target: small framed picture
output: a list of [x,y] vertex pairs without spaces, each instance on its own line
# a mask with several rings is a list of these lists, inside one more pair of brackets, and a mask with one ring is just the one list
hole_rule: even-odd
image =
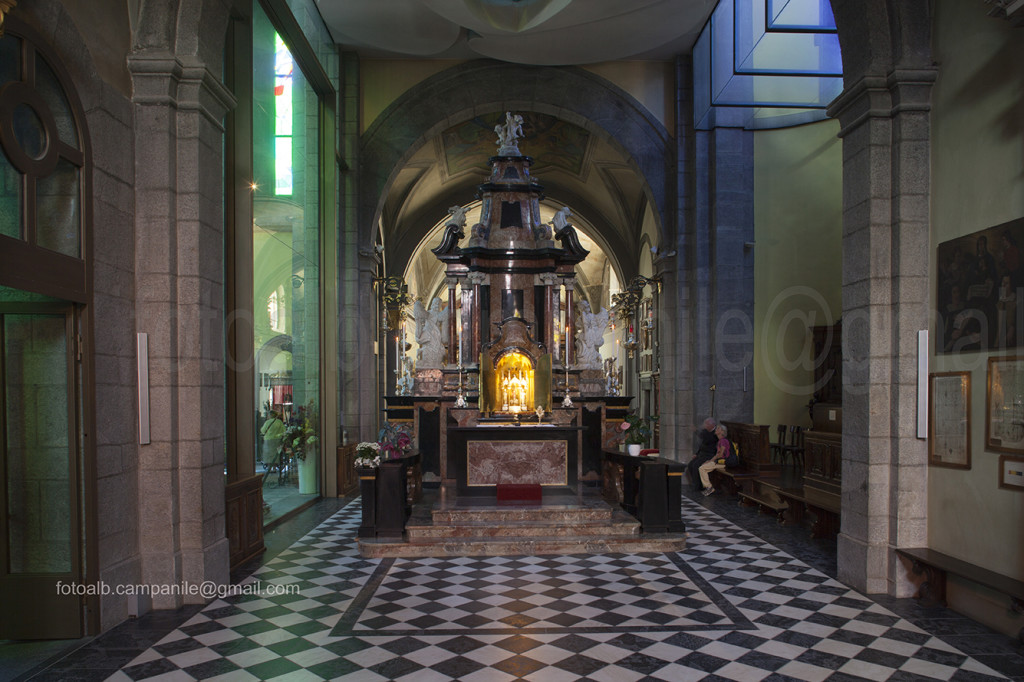
[[929,465],[943,467],[966,469],[971,469],[970,380],[970,372],[952,372],[934,373],[929,376],[929,420],[928,457]]
[[994,451],[1020,455],[1024,455],[1024,356],[988,357],[986,409],[986,448]]
[[1014,490],[1019,491],[1024,491],[1024,458],[1005,455],[1001,455],[999,459],[999,488]]

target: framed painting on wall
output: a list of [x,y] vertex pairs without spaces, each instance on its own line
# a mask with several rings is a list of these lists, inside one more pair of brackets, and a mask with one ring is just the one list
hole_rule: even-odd
[[986,447],[991,450],[1015,454],[1024,454],[1024,356],[988,357],[986,413]]
[[1001,455],[999,459],[999,488],[1021,491],[1024,491],[1024,458],[1005,455]]
[[952,372],[934,373],[929,376],[929,402],[928,457],[929,465],[943,467],[966,469],[971,469],[970,387],[970,372]]
[[936,352],[941,353],[1014,349],[1024,347],[1024,335],[1018,328],[1024,321],[1024,263],[1020,249],[1024,247],[1024,217],[939,244],[937,252],[936,302],[937,308]]

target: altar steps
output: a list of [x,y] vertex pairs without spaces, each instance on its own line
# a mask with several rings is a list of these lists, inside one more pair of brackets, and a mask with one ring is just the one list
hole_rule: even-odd
[[680,551],[685,547],[685,534],[643,534],[638,521],[627,513],[610,505],[599,498],[572,498],[564,499],[546,499],[539,505],[501,504],[488,500],[459,500],[453,504],[432,502],[416,505],[406,527],[404,539],[359,539],[360,553],[365,557],[427,557],[623,553]]

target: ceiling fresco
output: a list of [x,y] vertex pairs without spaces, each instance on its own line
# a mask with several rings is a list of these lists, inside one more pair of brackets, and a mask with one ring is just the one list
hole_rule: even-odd
[[[557,167],[578,176],[582,174],[590,136],[589,132],[580,127],[545,114],[533,112],[521,112],[523,119],[523,136],[518,143],[522,154],[535,158],[531,173],[540,174],[547,168]],[[491,114],[482,115],[446,130],[441,134],[447,173],[449,177],[471,170],[486,175],[489,168],[487,159],[497,152],[495,127],[504,121],[504,112],[495,112]]]

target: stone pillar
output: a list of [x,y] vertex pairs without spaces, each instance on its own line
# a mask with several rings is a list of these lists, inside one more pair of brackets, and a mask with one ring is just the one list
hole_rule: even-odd
[[844,211],[843,220],[843,450],[841,531],[838,540],[839,579],[865,592],[907,596],[912,592],[892,551],[896,547],[920,546],[927,543],[927,443],[916,438],[917,331],[928,327],[930,96],[935,70],[895,70],[889,77],[865,76],[844,91],[829,108],[829,114],[840,119],[843,142]]
[[657,310],[660,342],[659,361],[663,390],[660,397],[661,416],[659,423],[662,454],[686,461],[693,452],[695,419],[692,339],[694,318],[692,295],[695,285],[693,249],[695,202],[694,166],[696,133],[693,128],[692,61],[689,56],[679,56],[675,63],[676,91],[675,167],[674,210],[666,227],[664,239],[654,260],[654,272],[662,281],[661,307]]
[[[143,583],[165,585],[229,582],[229,558],[225,527],[224,492],[225,425],[224,420],[224,227],[222,181],[223,117],[235,100],[200,60],[155,50],[131,54],[128,64],[132,79],[135,128],[135,246],[137,331],[149,333],[150,364],[151,444],[139,446],[139,540]],[[154,595],[153,608],[176,608],[185,603],[203,603],[202,595]]]
[[[337,239],[338,304],[337,324],[339,383],[340,428],[351,442],[376,438],[378,417],[383,407],[382,399],[389,376],[386,364],[387,346],[379,346],[379,355],[374,356],[374,341],[386,341],[386,335],[378,336],[381,314],[373,285],[380,264],[379,257],[373,248],[372,235],[364,242],[360,240],[358,214],[358,173],[343,172],[339,174],[340,191]],[[341,53],[342,86],[338,122],[338,144],[342,157],[349,168],[360,168],[359,92],[360,88],[358,59],[352,52]]]
[[711,131],[697,133],[696,180],[699,189],[691,246],[695,261],[691,273],[695,297],[693,305],[694,403],[696,409],[695,424],[708,416],[744,422],[753,421],[753,393],[750,374],[753,351],[753,252],[743,244],[753,242],[753,132],[739,128],[719,127]]

